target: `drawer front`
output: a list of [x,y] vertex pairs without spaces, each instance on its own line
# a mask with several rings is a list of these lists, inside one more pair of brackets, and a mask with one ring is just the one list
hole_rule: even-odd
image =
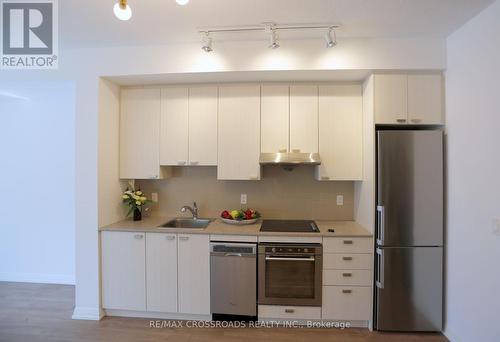
[[373,263],[371,254],[351,254],[347,253],[337,254],[329,254],[325,253],[323,256],[323,269],[349,269],[356,270],[361,269],[368,270],[372,269]]
[[370,286],[372,281],[371,277],[372,273],[370,270],[323,270],[323,285],[341,285],[364,286]]
[[259,319],[267,319],[271,318],[278,319],[310,319],[312,320],[317,319],[321,319],[321,307],[293,306],[289,306],[267,305],[258,305],[258,313]]
[[370,319],[371,305],[371,287],[359,287],[355,286],[351,287],[337,286],[323,286],[323,295],[322,318],[324,320],[360,320],[362,321]]
[[373,245],[372,238],[323,238],[323,249],[324,253],[372,253],[373,249]]

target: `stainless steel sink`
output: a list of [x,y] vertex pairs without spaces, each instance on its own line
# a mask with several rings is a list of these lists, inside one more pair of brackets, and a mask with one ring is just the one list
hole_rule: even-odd
[[189,218],[177,218],[171,220],[160,226],[157,228],[194,228],[201,229],[205,228],[209,225],[212,220],[213,219],[197,218],[199,219]]

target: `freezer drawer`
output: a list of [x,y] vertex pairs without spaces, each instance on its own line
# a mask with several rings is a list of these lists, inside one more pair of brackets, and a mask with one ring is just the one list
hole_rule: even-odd
[[375,323],[377,330],[398,331],[441,331],[442,327],[443,266],[443,247],[428,247],[388,248],[378,248],[376,252],[377,262],[376,286]]

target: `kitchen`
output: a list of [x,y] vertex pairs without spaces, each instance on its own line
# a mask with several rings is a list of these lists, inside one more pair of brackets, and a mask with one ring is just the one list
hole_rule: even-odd
[[[407,291],[408,302],[400,307],[390,307],[390,298],[378,303],[374,297],[384,277],[389,288],[392,260],[382,255],[384,236],[394,235],[408,218],[415,217],[415,225],[407,235],[434,233],[437,244],[442,245],[443,227],[442,217],[443,157],[443,78],[440,72],[410,72],[397,74],[371,73],[362,82],[241,84],[147,85],[119,87],[119,128],[120,179],[130,194],[156,200],[146,210],[131,198],[132,208],[149,216],[126,219],[101,228],[101,263],[103,306],[106,315],[120,316],[210,320],[221,315],[247,316],[260,321],[343,321],[354,327],[373,327],[374,317],[395,317],[424,310],[422,317],[392,325],[375,327],[381,330],[442,331],[442,305],[414,306],[412,302],[423,295],[440,302],[442,297],[442,250],[431,263],[436,265],[434,284],[424,292]],[[371,218],[375,224],[376,245],[371,231],[355,220],[354,206],[379,198]],[[375,177],[375,166],[378,176],[377,194],[356,196],[356,188],[368,187],[364,179]],[[423,277],[408,264],[410,274],[392,275],[395,283]],[[390,177],[392,173],[403,169],[414,178]],[[415,242],[394,238],[389,246]],[[436,215],[436,220],[424,222],[421,216]],[[385,310],[373,311],[374,303],[385,305]],[[377,142],[363,135],[365,131],[377,137]],[[399,134],[399,141],[393,142],[387,136]],[[146,140],[130,140],[131,136],[150,137]],[[402,217],[389,222],[395,211]],[[376,145],[377,164],[367,161],[374,157]],[[395,146],[408,147],[398,153]],[[404,195],[414,196],[405,203]],[[419,207],[420,201],[431,205]],[[407,161],[394,163],[395,158]]]
[[[498,124],[496,92],[500,55],[498,47],[500,0],[472,0],[430,2],[389,0],[293,0],[255,1],[219,0],[215,3],[196,0],[108,0],[96,2],[41,0],[33,2],[2,0],[2,56],[22,58],[20,46],[54,62],[50,65],[0,65],[0,108],[5,146],[0,163],[4,200],[0,210],[0,340],[16,341],[201,340],[361,340],[498,341],[500,332],[492,320],[497,308],[500,279],[496,271],[500,225],[498,189]],[[30,9],[29,21],[18,15]]]

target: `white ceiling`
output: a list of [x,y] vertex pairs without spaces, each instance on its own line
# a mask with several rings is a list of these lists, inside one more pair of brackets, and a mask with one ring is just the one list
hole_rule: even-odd
[[[128,0],[133,12],[133,18],[127,22],[118,21],[114,16],[112,9],[116,0],[63,0],[58,2],[60,7],[60,38],[62,46],[66,48],[138,45],[157,45],[200,40],[196,28],[210,26],[255,25],[265,21],[271,21],[282,24],[325,23],[340,23],[343,27],[338,33],[338,37],[410,37],[426,35],[447,36],[494,0],[191,0],[187,6],[178,6],[174,0]],[[281,39],[292,38],[304,38],[319,34],[318,32],[284,34]],[[268,39],[261,33],[255,33],[250,39]],[[219,39],[241,39],[241,36],[219,37]]]

